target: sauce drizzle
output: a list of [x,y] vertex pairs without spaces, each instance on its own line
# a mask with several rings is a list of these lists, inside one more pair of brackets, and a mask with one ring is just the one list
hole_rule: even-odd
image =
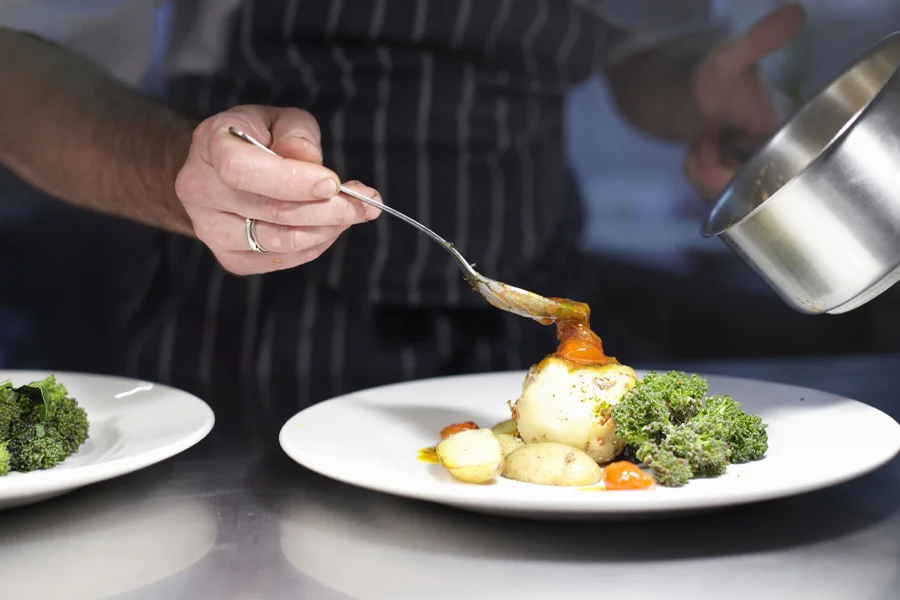
[[603,349],[602,340],[590,327],[590,309],[587,304],[559,298],[552,299],[559,302],[563,308],[558,316],[551,320],[547,319],[547,325],[555,322],[557,330],[557,337],[560,342],[556,351],[556,356],[567,361],[584,365],[596,365],[619,364],[615,358],[606,355]]
[[436,447],[433,446],[420,449],[418,453],[418,460],[426,463],[435,464],[440,462],[437,455],[436,451]]

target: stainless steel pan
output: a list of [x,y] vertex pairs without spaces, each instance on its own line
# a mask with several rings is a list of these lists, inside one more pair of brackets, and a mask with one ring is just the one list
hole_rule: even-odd
[[702,228],[703,237],[718,236],[762,277],[791,306],[802,313],[843,313],[858,307],[884,292],[900,279],[900,32],[882,39],[795,113],[742,167],[718,199]]

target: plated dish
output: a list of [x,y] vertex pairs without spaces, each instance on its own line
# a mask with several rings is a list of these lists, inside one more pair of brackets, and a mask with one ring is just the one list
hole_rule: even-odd
[[639,379],[632,368],[605,354],[601,339],[590,329],[587,305],[580,305],[569,318],[556,320],[558,349],[528,371],[517,400],[508,403],[511,418],[487,429],[470,420],[443,427],[439,444],[422,452],[423,460],[432,457],[459,481],[476,484],[492,483],[498,476],[539,485],[577,487],[597,485],[606,490],[652,490],[658,486],[681,487],[693,478],[722,476],[730,464],[740,464],[763,459],[768,448],[767,424],[755,415],[746,413],[740,403],[725,395],[708,395],[708,381],[696,375],[675,371],[647,374]]
[[309,407],[291,418],[283,427],[279,439],[286,453],[299,464],[333,479],[377,491],[488,513],[533,518],[617,518],[682,511],[694,511],[790,496],[846,482],[882,466],[900,452],[900,426],[891,417],[865,404],[818,390],[752,380],[676,372],[656,373],[635,370],[606,355],[586,320],[557,324],[560,343],[555,353],[525,372],[456,376],[396,384],[352,393]]
[[176,455],[202,440],[214,425],[213,412],[203,401],[185,392],[162,385],[123,378],[73,373],[50,373],[26,371],[0,371],[0,392],[2,396],[0,418],[0,445],[4,451],[0,465],[10,472],[0,478],[0,510],[33,503],[66,493],[87,485],[136,471]]
[[[519,395],[526,372],[510,372],[437,378],[396,384],[351,393],[309,407],[288,420],[281,430],[280,442],[287,455],[306,468],[337,481],[393,495],[499,515],[546,519],[617,519],[702,510],[787,497],[824,488],[855,479],[889,462],[900,450],[900,426],[889,415],[858,401],[813,389],[756,380],[700,374],[709,384],[710,394],[727,393],[767,424],[769,447],[763,460],[731,465],[723,475],[712,478],[697,478],[678,488],[660,486],[652,491],[620,492],[595,491],[598,486],[566,487],[537,485],[499,477],[486,485],[474,485],[454,479],[442,465],[420,461],[418,450],[432,445],[445,424],[468,420],[488,424],[508,420],[509,408],[503,402]],[[647,372],[636,370],[637,377]]]

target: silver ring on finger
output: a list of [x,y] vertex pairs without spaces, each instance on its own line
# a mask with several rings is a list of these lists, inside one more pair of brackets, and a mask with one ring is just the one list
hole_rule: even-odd
[[256,226],[255,228],[256,223],[255,219],[247,218],[245,221],[245,228],[248,244],[251,250],[260,254],[268,254],[270,250],[267,250],[260,245],[256,238],[255,232]]

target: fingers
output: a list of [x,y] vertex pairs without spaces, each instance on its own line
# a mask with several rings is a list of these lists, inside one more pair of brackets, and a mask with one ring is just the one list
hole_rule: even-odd
[[[225,268],[236,274],[261,273],[293,267],[318,257],[349,226],[378,218],[381,209],[339,192],[340,182],[336,174],[322,165],[321,134],[315,119],[308,113],[300,110],[257,106],[240,106],[210,118],[197,127],[187,161],[176,179],[175,191],[191,219],[196,236],[210,248]],[[271,254],[263,255],[253,252],[248,242],[245,224],[247,218],[256,220],[254,233],[256,241]],[[274,151],[275,156],[228,133],[231,126],[240,129]],[[377,191],[358,182],[348,182],[345,187],[381,203],[381,198]]]
[[[218,183],[210,168],[206,171],[182,171],[176,185],[178,195],[186,204],[221,211],[276,224],[297,227],[322,226],[348,226],[374,220],[381,212],[356,199],[340,194],[329,199],[304,202],[293,202],[274,199],[264,196],[236,191]],[[351,189],[379,201],[380,197],[375,190],[356,182],[344,184]]]
[[206,162],[210,163],[208,148],[211,134],[226,133],[229,126],[233,126],[249,135],[268,148],[271,144],[272,138],[271,134],[272,116],[269,107],[250,105],[240,105],[206,119],[195,129],[193,143],[197,148],[202,159]]
[[726,65],[730,65],[731,70],[738,72],[745,70],[756,64],[761,58],[785,46],[799,31],[804,26],[806,14],[802,5],[794,3],[781,5],[755,23],[747,32],[725,44],[719,49],[721,62]]
[[334,239],[294,254],[265,255],[253,252],[237,251],[227,251],[216,254],[217,259],[224,269],[236,275],[250,275],[290,269],[310,262],[318,258],[332,245]]
[[327,250],[345,229],[340,227],[291,228],[257,222],[254,229],[254,238],[270,254],[260,254],[251,249],[247,238],[245,221],[242,217],[227,214],[208,209],[188,208],[198,239],[210,248],[223,268],[236,275],[258,274],[293,268],[316,259]]
[[[214,169],[221,180],[233,189],[287,201],[304,201],[330,198],[338,193],[339,179],[335,173],[321,164],[321,154],[317,142],[318,136],[317,127],[311,127],[312,117],[293,115],[304,111],[282,109],[283,114],[291,113],[291,123],[281,126],[284,130],[279,141],[285,150],[308,160],[300,160],[269,154],[231,135],[227,129],[232,126],[245,131],[266,146],[272,139],[272,135],[262,129],[285,119],[254,107],[238,107],[210,118],[197,128],[194,141],[199,157]],[[300,123],[306,123],[305,129]]]
[[734,169],[723,164],[721,149],[715,135],[706,135],[698,138],[691,144],[683,166],[686,177],[697,190],[701,197],[706,200],[715,200],[730,182],[735,173]]
[[[346,227],[328,226],[290,227],[257,221],[255,225],[255,238],[262,247],[272,253],[285,254],[301,254],[306,252],[310,249],[326,243],[330,245],[345,231]],[[245,234],[242,247],[248,247],[248,242]],[[236,249],[240,248],[239,244]]]
[[304,162],[271,155],[235,138],[228,133],[212,136],[209,146],[210,165],[215,169],[220,179],[230,188],[286,201],[305,201],[331,198],[338,193],[339,179],[335,173],[321,165],[309,162]]
[[[715,127],[766,138],[777,128],[782,116],[777,109],[770,92],[771,88],[760,74],[756,64],[760,59],[786,45],[805,23],[805,10],[796,4],[784,4],[755,23],[746,33],[720,45],[711,52],[696,69],[691,83],[693,97],[707,128]],[[688,154],[692,159],[684,164],[692,172],[703,171],[699,176],[704,185],[719,186],[732,170],[723,168],[718,160],[703,161],[698,153],[709,153],[703,147],[715,148],[714,154],[720,154],[715,140],[708,140]],[[704,195],[712,193],[708,189]]]
[[321,133],[317,121],[308,112],[294,109],[285,109],[272,123],[272,135],[273,143],[271,147],[275,153],[286,158],[322,164],[323,158],[321,147]]
[[[703,113],[714,120],[723,118],[722,111],[755,114],[755,118],[768,124],[772,121],[777,122],[777,115],[766,96],[766,92],[756,69],[757,62],[766,55],[783,47],[802,27],[805,21],[805,12],[801,5],[785,4],[763,17],[744,34],[717,46],[697,68],[692,82],[694,95]],[[741,107],[736,110],[728,110],[726,103]]]
[[363,203],[340,195],[324,200],[299,203],[283,201],[256,195],[246,194],[232,190],[225,190],[215,201],[212,208],[249,218],[281,225],[297,227],[324,226],[339,226],[346,227],[371,220],[370,212]]
[[[351,181],[343,184],[346,187],[357,193],[363,195],[380,203],[383,203],[380,193],[376,190],[357,181]],[[364,220],[369,221],[373,220],[381,214],[381,210],[356,199],[353,199],[345,195],[341,195],[341,198],[345,198],[356,205],[364,211]]]
[[[284,254],[293,254],[305,252],[309,249],[326,242],[332,242],[345,230],[347,226],[321,226],[291,227],[257,220],[254,225],[254,236],[258,244],[271,253]],[[252,251],[247,238],[245,217],[229,213],[213,211],[203,217],[202,221],[195,228],[195,232],[200,240],[219,251]]]

